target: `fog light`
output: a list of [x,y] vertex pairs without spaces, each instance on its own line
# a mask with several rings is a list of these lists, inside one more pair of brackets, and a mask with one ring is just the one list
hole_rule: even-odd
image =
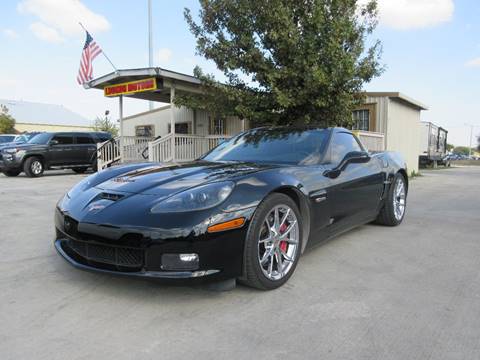
[[163,254],[161,260],[162,262],[161,267],[163,270],[178,271],[184,271],[197,270],[199,266],[199,258],[198,254],[192,253],[188,253],[186,254]]

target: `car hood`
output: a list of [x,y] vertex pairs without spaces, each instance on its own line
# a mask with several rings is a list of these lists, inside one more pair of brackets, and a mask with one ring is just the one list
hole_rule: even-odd
[[168,165],[156,164],[138,169],[132,170],[109,179],[95,186],[98,189],[108,192],[118,192],[149,195],[166,196],[203,184],[216,181],[223,181],[228,180],[248,174],[270,168],[275,167],[275,165],[271,165],[247,163],[216,163],[199,161],[178,165]]

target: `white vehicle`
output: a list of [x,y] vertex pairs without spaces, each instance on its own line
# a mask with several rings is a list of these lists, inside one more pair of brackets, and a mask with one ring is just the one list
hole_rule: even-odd
[[446,155],[447,149],[447,137],[448,131],[430,122],[421,122],[421,135],[419,159],[419,164],[424,166],[429,165],[442,165],[449,166],[449,163],[443,161]]

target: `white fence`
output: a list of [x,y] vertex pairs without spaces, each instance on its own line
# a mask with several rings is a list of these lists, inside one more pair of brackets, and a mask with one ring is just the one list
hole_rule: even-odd
[[385,149],[385,141],[384,134],[376,132],[358,131],[353,131],[360,140],[365,147],[370,151],[384,151]]
[[97,144],[97,165],[99,170],[103,169],[119,161],[127,162],[140,161],[144,161],[148,160],[148,145],[154,138],[144,137],[124,136],[122,137],[117,137],[106,142]]
[[[149,143],[149,160],[156,162],[183,162],[195,160],[218,145],[221,142],[229,138],[228,136],[222,135],[211,135],[203,136],[187,134],[171,134]],[[174,143],[174,156],[172,156],[172,140]]]

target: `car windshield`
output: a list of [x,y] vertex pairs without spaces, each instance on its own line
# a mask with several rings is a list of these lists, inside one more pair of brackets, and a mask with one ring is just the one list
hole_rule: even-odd
[[329,132],[327,129],[317,129],[299,130],[283,128],[275,129],[255,129],[239,135],[221,144],[203,157],[203,160],[215,162],[243,161],[248,162],[298,164],[305,165],[316,164],[320,161],[324,153],[325,147]]
[[51,134],[47,133],[40,133],[42,134],[38,134],[31,138],[28,142],[30,144],[47,144],[51,137]]
[[14,140],[15,136],[16,135],[0,135],[0,143],[5,143],[12,142]]

